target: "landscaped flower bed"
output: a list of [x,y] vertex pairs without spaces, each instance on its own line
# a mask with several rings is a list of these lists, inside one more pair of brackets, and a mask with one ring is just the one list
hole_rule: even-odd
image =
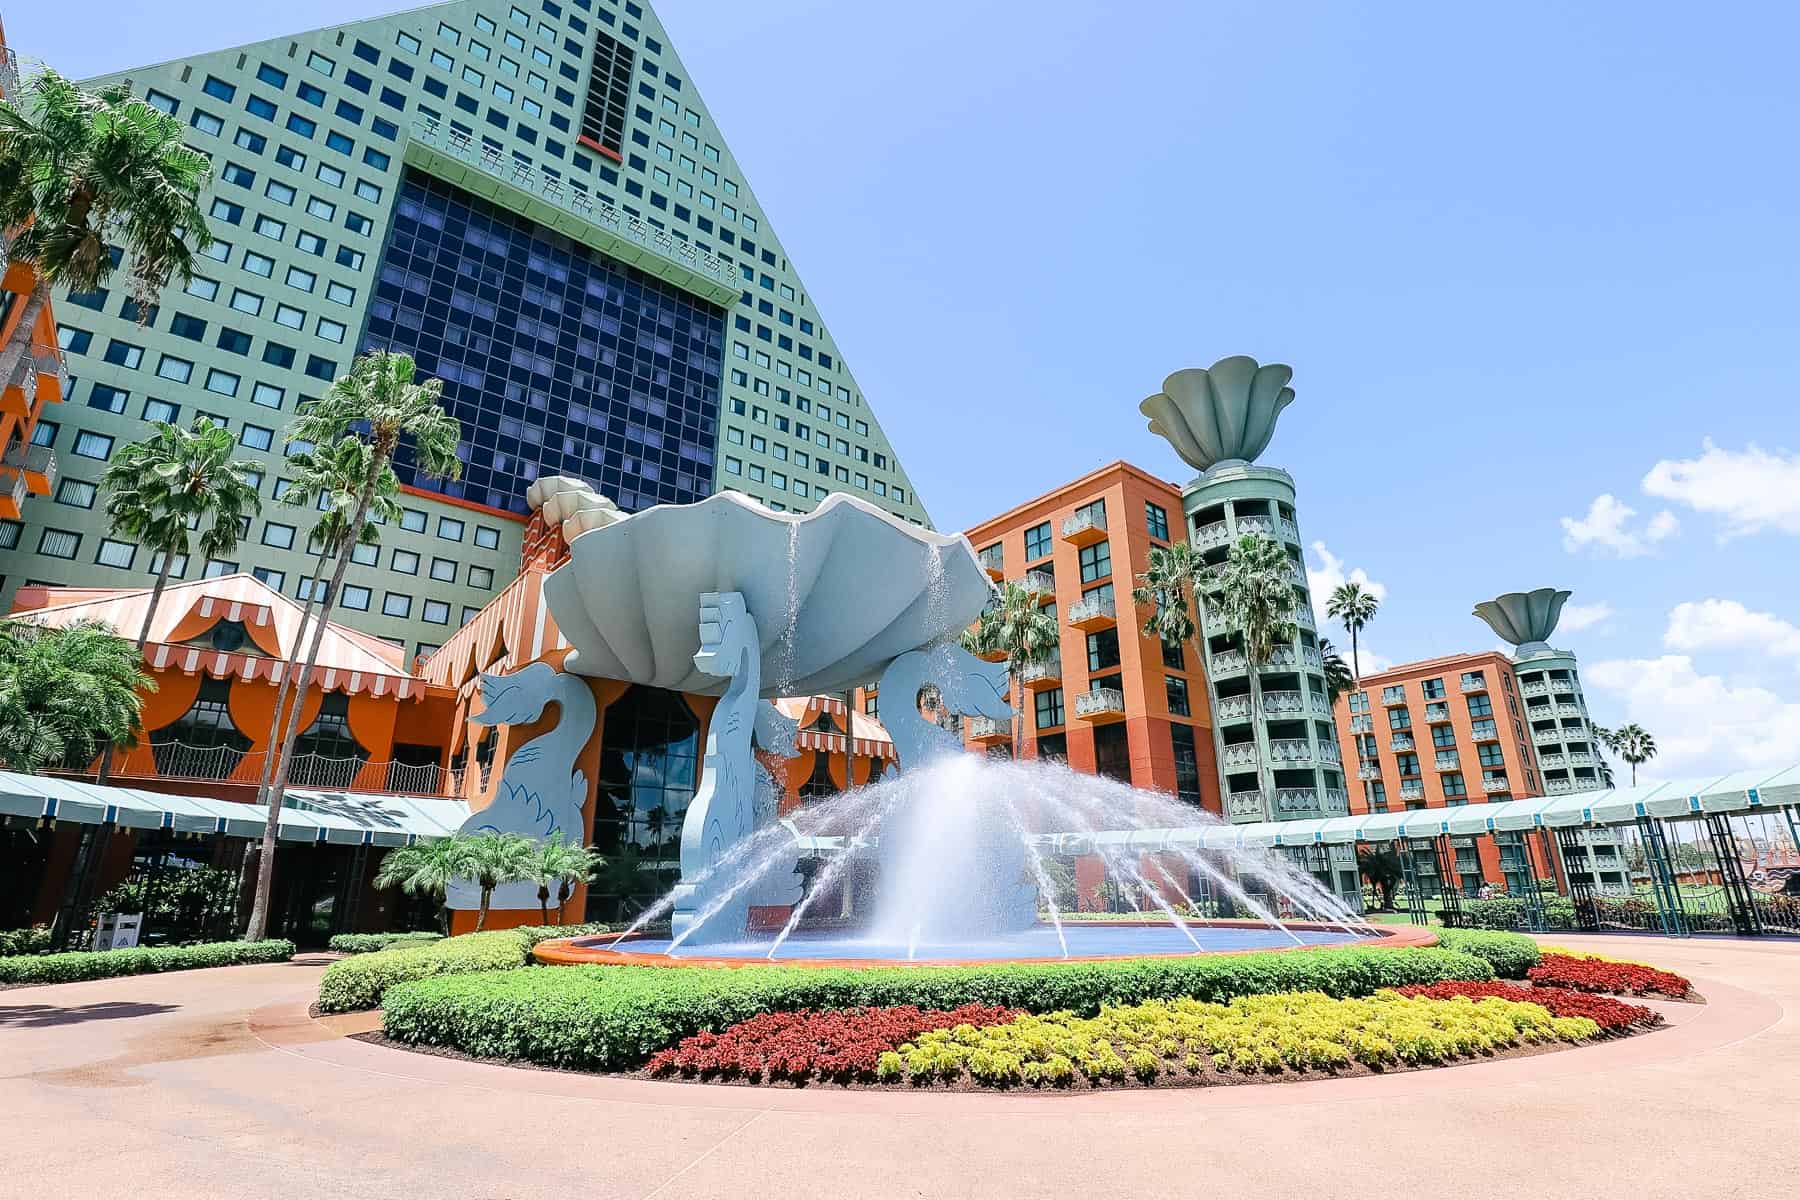
[[1640,964],[1564,954],[1545,954],[1539,965],[1527,972],[1527,978],[1535,985],[1573,989],[1588,992],[1642,995],[1658,994],[1684,1000],[1690,995],[1691,986],[1688,980],[1679,975]]
[[684,1039],[679,1045],[655,1055],[646,1066],[649,1073],[739,1079],[751,1082],[774,1080],[804,1081],[815,1078],[842,1082],[873,1077],[880,1055],[929,1030],[962,1026],[978,1027],[1007,1022],[1020,1015],[1020,1010],[973,1004],[947,1011],[925,1010],[910,1006],[819,1012],[770,1013],[754,1017],[718,1033],[704,1032]]
[[[380,972],[386,979],[361,978],[361,994],[381,1001],[385,1035],[397,1041],[444,1047],[471,1055],[528,1061],[550,1066],[605,1070],[632,1069],[692,1034],[725,1029],[763,1013],[914,1005],[943,1011],[971,1004],[1094,1015],[1104,1006],[1191,997],[1220,1003],[1239,996],[1318,991],[1335,996],[1367,996],[1380,989],[1447,979],[1486,980],[1494,974],[1485,960],[1440,948],[1350,948],[1052,964],[887,968],[863,970],[785,967],[725,968],[586,966],[532,967],[497,972],[464,963],[428,971],[429,964],[409,961]],[[422,947],[363,956],[338,962],[326,976],[389,956],[450,952],[479,934]],[[332,1008],[321,986],[321,1008]],[[520,953],[505,947],[496,956]]]
[[1647,1029],[1662,1023],[1662,1015],[1649,1008],[1586,992],[1550,987],[1529,987],[1503,982],[1472,982],[1450,981],[1428,985],[1412,985],[1396,989],[1403,996],[1439,999],[1496,997],[1507,1000],[1539,1004],[1558,1017],[1585,1017],[1594,1021],[1605,1034],[1621,1034],[1636,1029]]
[[1185,999],[1106,1008],[1092,1018],[1065,1012],[1023,1016],[1004,1024],[932,1030],[878,1059],[875,1075],[882,1081],[921,1084],[969,1079],[987,1086],[1101,1084],[1121,1081],[1206,1083],[1222,1077],[1437,1065],[1541,1043],[1586,1041],[1599,1035],[1601,1026],[1586,1017],[1556,1017],[1540,1005],[1497,998],[1443,1000],[1405,997],[1386,990],[1366,999],[1341,999],[1313,993],[1242,997],[1223,1005]]

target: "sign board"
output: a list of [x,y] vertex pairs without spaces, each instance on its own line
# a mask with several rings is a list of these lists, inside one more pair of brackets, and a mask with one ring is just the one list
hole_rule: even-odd
[[143,918],[141,913],[125,914],[108,913],[100,915],[94,948],[99,951],[137,947],[139,939]]

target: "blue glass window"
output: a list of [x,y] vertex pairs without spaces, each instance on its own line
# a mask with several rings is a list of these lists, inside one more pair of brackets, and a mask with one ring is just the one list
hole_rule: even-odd
[[420,477],[411,447],[401,446],[395,465],[402,482],[522,513],[526,486],[542,474],[565,474],[587,479],[629,512],[660,503],[690,503],[710,494],[720,398],[724,334],[721,310],[675,287],[557,237],[531,222],[429,176],[408,170],[396,203],[369,312],[363,348],[386,347],[413,354],[421,375],[444,379],[444,406],[462,423],[464,478],[451,484]]

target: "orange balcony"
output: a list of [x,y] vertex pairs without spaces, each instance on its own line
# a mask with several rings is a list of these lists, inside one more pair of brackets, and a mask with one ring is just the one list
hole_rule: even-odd
[[1011,722],[987,717],[975,717],[969,719],[968,732],[969,739],[981,745],[993,745],[1009,742],[1011,738]]
[[0,516],[17,520],[27,496],[47,494],[51,489],[56,473],[55,453],[47,447],[16,443],[0,460]]
[[1116,612],[1114,600],[1108,598],[1092,597],[1070,604],[1068,611],[1068,624],[1085,632],[1091,632],[1116,626]]
[[1061,535],[1064,540],[1078,547],[1085,547],[1107,539],[1107,526],[1104,512],[1084,509],[1063,520],[1061,524]]
[[1025,690],[1038,691],[1060,686],[1062,679],[1062,671],[1059,654],[1053,654],[1043,661],[1026,665],[1020,673],[1020,681]]
[[1124,720],[1126,716],[1125,701],[1121,690],[1114,688],[1095,688],[1075,696],[1075,716],[1094,725]]

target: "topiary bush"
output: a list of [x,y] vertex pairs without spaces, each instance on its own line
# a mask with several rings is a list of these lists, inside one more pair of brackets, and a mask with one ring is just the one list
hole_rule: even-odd
[[526,926],[399,944],[339,961],[328,968],[320,983],[318,1005],[322,1012],[343,1012],[379,1007],[385,990],[397,983],[439,975],[504,970],[528,965],[534,945],[553,938],[585,936],[614,931],[604,923],[569,926]]
[[280,938],[251,943],[241,942],[206,943],[184,946],[137,947],[104,951],[85,951],[0,958],[0,984],[52,984],[121,976],[212,967],[286,961],[296,953],[294,943]]
[[1438,933],[1440,947],[1485,959],[1498,977],[1508,979],[1523,979],[1527,971],[1538,965],[1541,955],[1539,947],[1532,939],[1521,934],[1482,929],[1444,929]]
[[579,966],[517,970],[477,977],[422,978],[392,986],[383,998],[385,1031],[396,1040],[451,1047],[476,1056],[518,1059],[556,1066],[601,1069],[631,1068],[693,1033],[722,1030],[762,1013],[913,1005],[921,1009],[950,1010],[969,1004],[1093,1015],[1104,1005],[1186,997],[1219,1003],[1243,995],[1311,991],[1333,996],[1366,996],[1385,988],[1453,979],[1489,980],[1494,971],[1483,958],[1439,948],[1347,948],[1310,951],[1073,963],[857,970],[777,967],[725,968]]
[[420,931],[361,934],[336,934],[329,939],[328,946],[329,951],[353,955],[370,953],[398,945],[410,945],[441,940],[443,935],[436,932]]

